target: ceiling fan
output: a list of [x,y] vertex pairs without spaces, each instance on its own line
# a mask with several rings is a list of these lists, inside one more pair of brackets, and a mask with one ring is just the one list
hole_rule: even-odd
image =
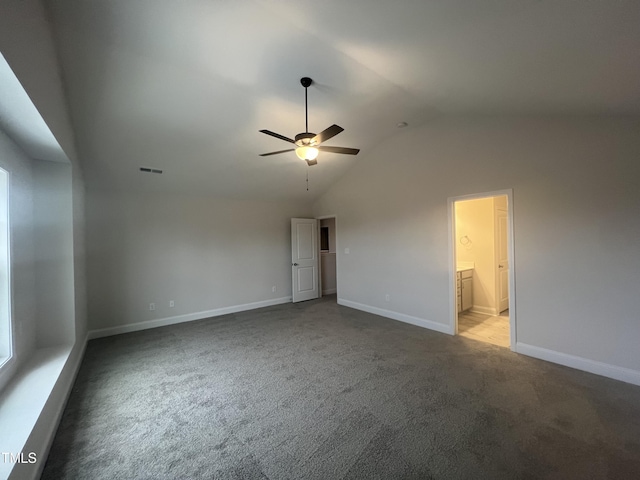
[[259,156],[267,156],[294,151],[299,158],[306,161],[309,166],[316,165],[319,151],[352,155],[357,155],[360,149],[330,146],[322,146],[321,144],[343,131],[343,128],[335,124],[318,134],[312,133],[308,131],[308,118],[307,89],[313,82],[311,78],[307,77],[302,77],[300,82],[305,89],[305,132],[297,134],[295,140],[268,130],[259,130],[261,132],[288,142],[294,144],[297,148],[293,148],[261,154]]

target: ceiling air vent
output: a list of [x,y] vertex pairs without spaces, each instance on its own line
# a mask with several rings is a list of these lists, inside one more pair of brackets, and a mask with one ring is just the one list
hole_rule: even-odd
[[141,172],[150,173],[162,174],[163,172],[162,170],[153,168],[145,167],[140,167],[140,170]]

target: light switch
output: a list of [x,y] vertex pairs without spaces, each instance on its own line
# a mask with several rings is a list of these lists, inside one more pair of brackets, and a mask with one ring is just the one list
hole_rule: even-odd
[[345,254],[349,254],[350,253],[350,249],[349,248],[345,248],[344,252]]

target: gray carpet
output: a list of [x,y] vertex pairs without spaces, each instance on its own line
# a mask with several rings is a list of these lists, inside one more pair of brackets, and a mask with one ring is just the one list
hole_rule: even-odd
[[640,388],[512,353],[506,349],[458,337],[452,337],[336,305],[334,296],[327,299],[272,307],[200,321],[90,341],[42,476],[44,479],[394,479],[640,478]]

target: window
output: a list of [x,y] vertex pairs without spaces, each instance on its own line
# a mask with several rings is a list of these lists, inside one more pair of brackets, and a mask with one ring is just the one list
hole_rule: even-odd
[[9,250],[10,246],[9,237],[9,191],[8,172],[0,168],[0,370],[11,359],[13,347],[11,310],[10,301],[10,259]]

